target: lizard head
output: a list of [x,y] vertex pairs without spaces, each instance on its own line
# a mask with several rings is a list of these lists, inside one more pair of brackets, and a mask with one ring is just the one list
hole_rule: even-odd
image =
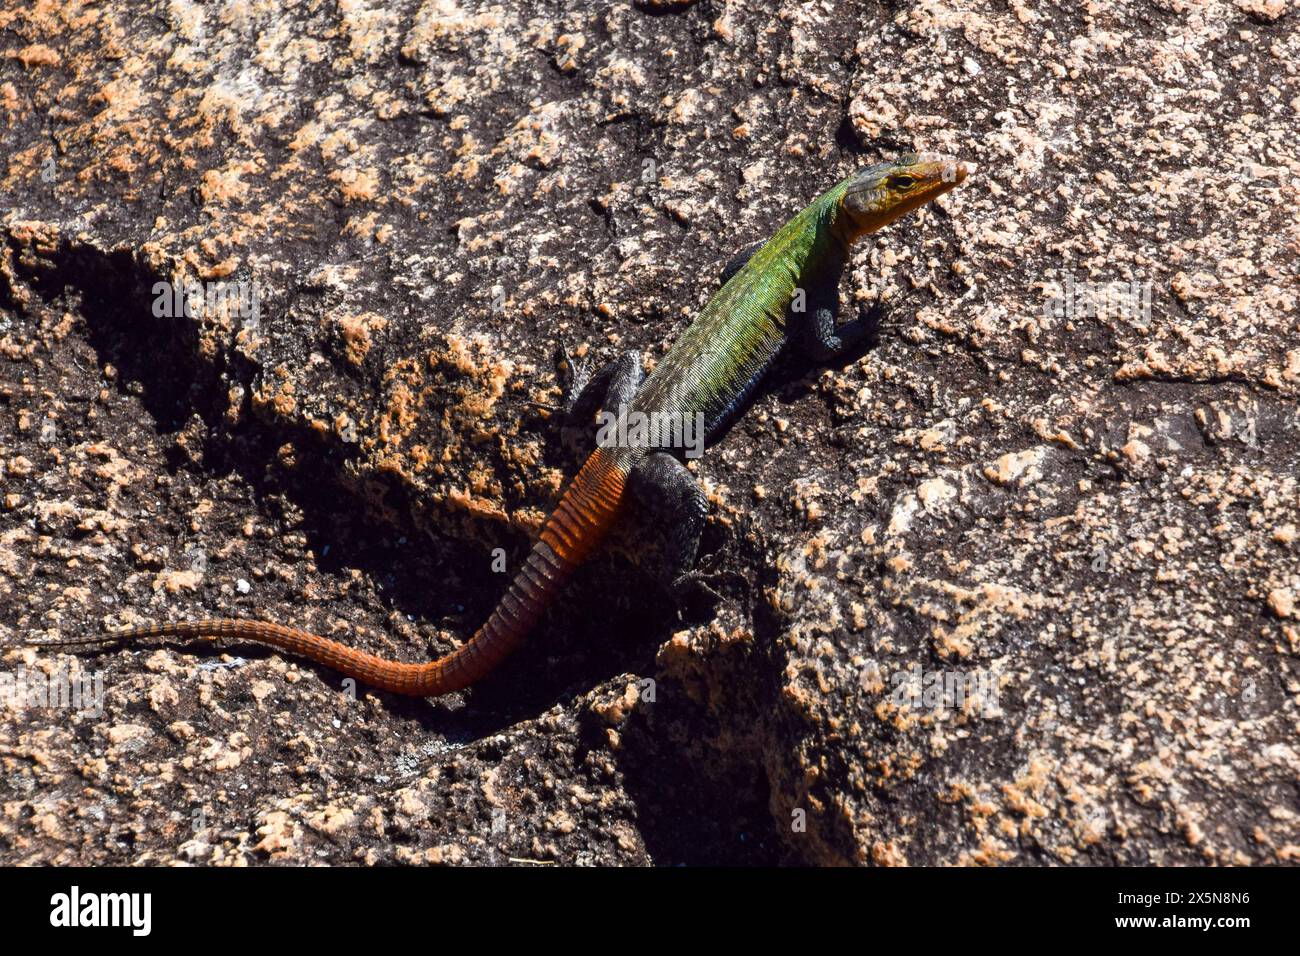
[[904,154],[896,160],[867,168],[851,177],[841,202],[854,238],[873,232],[961,184],[974,167],[947,157],[931,153],[916,154]]

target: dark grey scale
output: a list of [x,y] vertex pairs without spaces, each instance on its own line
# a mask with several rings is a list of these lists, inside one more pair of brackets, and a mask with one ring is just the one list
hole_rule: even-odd
[[537,604],[545,594],[546,588],[544,581],[540,580],[530,563],[526,562],[522,568],[519,575],[515,580],[521,595],[531,606]]
[[540,602],[543,598],[543,593],[528,576],[528,569],[526,564],[517,577],[512,588],[519,603],[520,608],[525,621],[533,621],[538,615]]
[[544,590],[551,580],[550,568],[543,556],[539,553],[539,549],[545,547],[544,543],[538,542],[530,551],[524,564],[524,569],[538,586]]
[[565,576],[567,569],[561,560],[554,553],[550,546],[540,540],[535,546],[529,557],[530,562],[536,558],[538,568],[550,583],[558,582]]
[[527,621],[522,604],[514,594],[514,589],[510,588],[506,591],[493,615],[498,615],[514,629],[526,625]]
[[693,568],[708,509],[707,498],[694,477],[678,459],[665,452],[656,452],[646,456],[629,474],[628,489],[638,508],[666,533],[664,561],[659,570],[660,582],[677,592],[683,577]]

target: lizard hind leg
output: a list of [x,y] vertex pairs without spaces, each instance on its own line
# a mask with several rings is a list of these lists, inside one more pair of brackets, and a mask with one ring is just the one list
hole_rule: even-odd
[[707,498],[693,475],[678,459],[665,452],[653,452],[635,465],[628,476],[628,494],[639,519],[652,525],[663,536],[664,554],[657,577],[679,602],[689,597],[691,589],[702,590],[715,601],[718,597],[694,568],[708,510]]

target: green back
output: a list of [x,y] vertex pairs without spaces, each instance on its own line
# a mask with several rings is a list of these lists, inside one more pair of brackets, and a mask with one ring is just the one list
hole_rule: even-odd
[[830,259],[843,254],[843,243],[833,232],[840,201],[851,180],[847,178],[823,194],[790,220],[717,292],[643,384],[632,405],[634,410],[669,412],[688,416],[702,411],[708,432],[714,432],[747,396],[786,342],[787,311],[798,288],[807,288]]

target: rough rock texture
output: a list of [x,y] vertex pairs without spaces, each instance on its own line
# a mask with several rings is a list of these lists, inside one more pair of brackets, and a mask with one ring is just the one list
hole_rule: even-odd
[[[99,672],[104,712],[0,703],[0,862],[353,862],[1276,863],[1299,857],[1300,315],[1297,310],[1300,14],[1283,0],[1113,2],[541,2],[444,0],[32,2],[0,11],[0,642],[92,633],[102,625],[238,613],[297,623],[404,660],[445,651],[483,619],[505,584],[492,559],[518,560],[577,457],[557,415],[560,345],[600,360],[635,347],[653,363],[713,291],[720,265],[855,167],[910,149],[942,150],[979,163],[980,174],[929,210],[863,243],[842,293],[882,315],[878,347],[841,369],[786,363],[747,417],[697,467],[714,503],[706,542],[724,598],[714,606],[671,608],[630,533],[582,572],[523,652],[479,688],[432,702],[341,689],[338,675],[250,647],[135,647],[79,656],[11,647],[0,658],[11,678]],[[156,282],[257,283],[257,317],[197,295],[191,314],[156,315]],[[1091,313],[1073,293],[1091,281],[1145,291]]]

